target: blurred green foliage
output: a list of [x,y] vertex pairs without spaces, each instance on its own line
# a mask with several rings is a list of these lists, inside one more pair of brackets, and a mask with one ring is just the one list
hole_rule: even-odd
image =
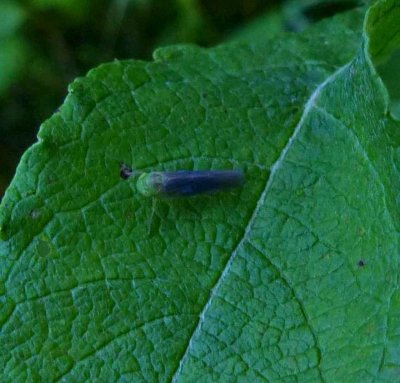
[[66,95],[67,86],[75,77],[83,75],[90,69],[102,63],[118,58],[151,59],[151,53],[158,46],[177,43],[192,43],[207,47],[228,40],[254,41],[276,36],[286,30],[297,32],[320,19],[351,8],[359,4],[358,0],[308,0],[283,2],[279,0],[103,0],[92,1],[70,0],[1,0],[0,7],[0,199],[10,181],[22,152],[33,143],[40,124],[53,113]]

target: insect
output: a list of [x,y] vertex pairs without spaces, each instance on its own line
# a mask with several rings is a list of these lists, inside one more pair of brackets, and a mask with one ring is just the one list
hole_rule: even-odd
[[205,193],[212,193],[229,189],[241,186],[244,182],[244,173],[240,170],[195,171],[179,170],[180,171],[162,172],[156,172],[142,173],[137,180],[137,189],[139,193],[147,197],[154,196],[169,197],[192,196]]

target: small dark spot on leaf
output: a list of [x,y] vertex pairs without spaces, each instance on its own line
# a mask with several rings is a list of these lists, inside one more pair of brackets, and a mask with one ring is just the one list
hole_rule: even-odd
[[364,267],[365,265],[365,261],[363,260],[359,260],[357,264],[359,267]]
[[208,94],[209,93],[205,92],[202,94],[203,98],[207,98]]
[[227,108],[224,108],[223,110],[226,115],[227,113]]
[[133,173],[131,168],[125,164],[123,163],[121,163],[120,166],[120,177],[125,180],[129,178],[132,174]]

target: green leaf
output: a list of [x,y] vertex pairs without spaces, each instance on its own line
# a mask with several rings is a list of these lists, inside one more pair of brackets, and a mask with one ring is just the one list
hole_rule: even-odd
[[246,25],[233,32],[229,38],[229,40],[245,42],[246,43],[252,42],[253,43],[261,43],[268,39],[274,37],[278,38],[280,34],[284,33],[285,29],[285,21],[282,12],[278,10],[267,12],[267,13],[250,22]]
[[270,11],[252,21],[235,31],[229,36],[229,40],[247,42],[259,43],[270,37],[278,38],[282,33],[290,31],[295,32],[301,32],[315,22],[331,16],[336,13],[355,8],[363,1],[354,0],[291,0],[283,2],[282,6],[272,11]]
[[[381,1],[368,10],[363,29],[363,12],[355,11],[324,21],[300,35],[287,35],[279,41],[253,45],[230,44],[207,50],[185,46],[168,47],[154,52],[154,62],[125,61],[103,65],[73,83],[62,109],[40,127],[39,141],[23,155],[14,179],[1,204],[0,281],[1,306],[0,361],[1,381],[32,381],[269,382],[400,382],[400,300],[398,270],[399,256],[399,124],[387,113],[389,97],[372,63],[381,62],[399,43],[400,8],[396,1]],[[189,199],[147,199],[138,195],[134,181],[119,178],[121,162],[140,170],[209,169],[243,168],[247,180],[242,190]]]

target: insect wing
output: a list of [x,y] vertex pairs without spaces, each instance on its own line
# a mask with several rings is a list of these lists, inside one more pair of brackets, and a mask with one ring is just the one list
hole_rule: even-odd
[[167,172],[163,173],[163,181],[162,194],[169,196],[191,196],[206,193],[211,193],[236,187],[240,186],[244,180],[243,172],[238,170],[230,170],[228,171],[185,171]]

